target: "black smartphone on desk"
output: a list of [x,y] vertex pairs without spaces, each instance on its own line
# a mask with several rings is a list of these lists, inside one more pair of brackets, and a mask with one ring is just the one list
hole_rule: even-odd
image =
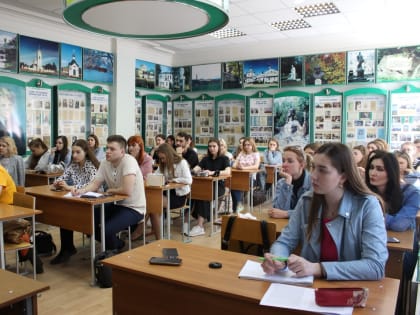
[[164,258],[174,259],[178,258],[179,255],[176,248],[163,248],[162,250],[162,254]]
[[388,237],[387,239],[387,243],[400,243],[400,240],[395,237]]
[[157,257],[151,257],[149,261],[150,264],[158,265],[162,265],[177,266],[181,265],[182,261],[182,259],[178,258]]

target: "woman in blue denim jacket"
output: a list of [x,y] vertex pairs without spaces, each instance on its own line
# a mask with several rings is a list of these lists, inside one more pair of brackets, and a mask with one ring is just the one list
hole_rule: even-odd
[[[350,150],[346,145],[338,143],[326,143],[319,148],[314,157],[312,175],[313,192],[306,192],[299,201],[289,222],[271,248],[271,253],[265,254],[265,259],[262,265],[265,272],[271,274],[286,267],[286,263],[274,260],[274,256],[288,257],[287,267],[299,277],[308,276],[322,277],[328,280],[377,280],[383,278],[388,254],[386,243],[387,238],[382,209],[378,197],[369,190],[357,170]],[[290,255],[300,243],[303,247],[299,256],[294,254]]]
[[305,169],[306,165],[306,159],[304,151],[299,146],[288,146],[284,148],[282,171],[280,173],[281,179],[277,182],[275,196],[273,202],[273,208],[268,211],[269,216],[273,218],[288,218],[293,211],[299,199],[303,194],[311,189],[311,180],[310,173]]

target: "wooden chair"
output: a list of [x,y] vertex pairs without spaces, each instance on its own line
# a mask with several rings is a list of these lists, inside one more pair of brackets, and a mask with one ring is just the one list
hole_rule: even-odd
[[[13,204],[19,206],[27,208],[35,209],[35,203],[36,197],[19,192],[14,192],[13,197]],[[29,242],[24,242],[17,244],[5,243],[5,251],[10,251],[14,250],[16,255],[16,273],[19,274],[19,251],[25,249],[33,248],[33,245]],[[34,249],[33,252],[33,274],[34,280],[36,277],[36,254]],[[35,229],[35,226],[32,226],[32,229]],[[34,233],[32,233],[32,237],[34,237]],[[35,224],[34,219],[32,224]]]
[[[229,244],[226,249],[230,251],[238,252],[242,252],[242,248],[238,245],[241,242],[249,244],[255,244],[263,246],[263,239],[261,231],[261,220],[244,219],[236,217],[232,227],[229,242]],[[276,225],[271,222],[266,222],[267,228],[267,235],[268,241],[270,246],[276,239]],[[230,216],[226,215],[222,216],[221,239],[222,245]]]
[[[181,217],[182,219],[181,227],[182,241],[185,242],[191,242],[191,239],[189,235],[185,238],[184,230],[185,216],[184,217],[185,212],[189,210],[190,209],[191,191],[190,189],[190,192],[185,200],[185,203],[181,207],[170,209],[170,213]],[[191,215],[188,215],[188,234],[192,226],[191,225],[190,223],[191,219]],[[167,218],[169,221],[172,217],[171,215],[171,218]]]
[[24,194],[25,192],[25,187],[23,186],[16,186],[17,192],[22,193]]

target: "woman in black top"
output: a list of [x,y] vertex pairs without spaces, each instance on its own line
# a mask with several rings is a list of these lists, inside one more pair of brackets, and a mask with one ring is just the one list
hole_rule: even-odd
[[[206,155],[193,170],[195,173],[202,172],[209,176],[226,175],[230,175],[231,171],[229,160],[226,156],[220,153],[220,143],[218,139],[214,138],[210,138],[208,145],[208,150]],[[193,227],[189,233],[189,236],[196,236],[204,234],[204,226],[203,226],[205,219],[210,220],[210,202],[207,201],[193,200],[193,211],[192,215],[197,219],[197,225]],[[225,192],[224,181],[218,181],[218,197],[222,196]]]

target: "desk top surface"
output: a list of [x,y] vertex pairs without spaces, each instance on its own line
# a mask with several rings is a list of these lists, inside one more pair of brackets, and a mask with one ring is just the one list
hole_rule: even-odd
[[5,270],[0,269],[0,308],[6,306],[22,300],[27,297],[33,296],[39,292],[49,289],[48,285],[38,281],[27,278]]
[[[117,269],[122,270],[146,277],[155,278],[161,281],[174,282],[201,290],[238,299],[259,302],[271,283],[262,281],[246,280],[238,278],[238,274],[247,259],[256,259],[256,257],[248,255],[215,249],[168,240],[160,240],[107,259],[103,262]],[[315,280],[314,287],[369,287],[369,296],[367,307],[363,309],[355,309],[353,314],[394,314],[399,286],[399,280],[387,278],[380,281],[335,281]],[[162,256],[162,248],[177,248],[179,255],[182,260],[182,265],[178,267],[150,265],[148,261],[153,256]],[[209,269],[208,264],[212,261],[222,262],[222,269]]]
[[35,214],[39,214],[43,212],[40,210],[35,210],[31,208],[29,208],[13,205],[4,204],[0,204],[0,220],[9,220],[31,216]]
[[148,190],[152,190],[154,189],[159,190],[168,190],[180,188],[184,186],[188,185],[188,184],[172,182],[171,182],[161,186],[155,186],[145,185],[145,189]]
[[45,173],[41,173],[31,170],[25,170],[25,176],[43,177],[47,178],[51,178],[60,176],[64,173],[63,172]]
[[53,199],[62,200],[68,200],[74,202],[86,203],[95,205],[98,204],[106,203],[123,200],[128,197],[124,195],[116,195],[106,196],[95,198],[66,197],[64,197],[69,191],[57,191],[51,190],[51,185],[43,185],[41,186],[34,186],[25,188],[25,193],[30,194],[28,195],[47,197]]

